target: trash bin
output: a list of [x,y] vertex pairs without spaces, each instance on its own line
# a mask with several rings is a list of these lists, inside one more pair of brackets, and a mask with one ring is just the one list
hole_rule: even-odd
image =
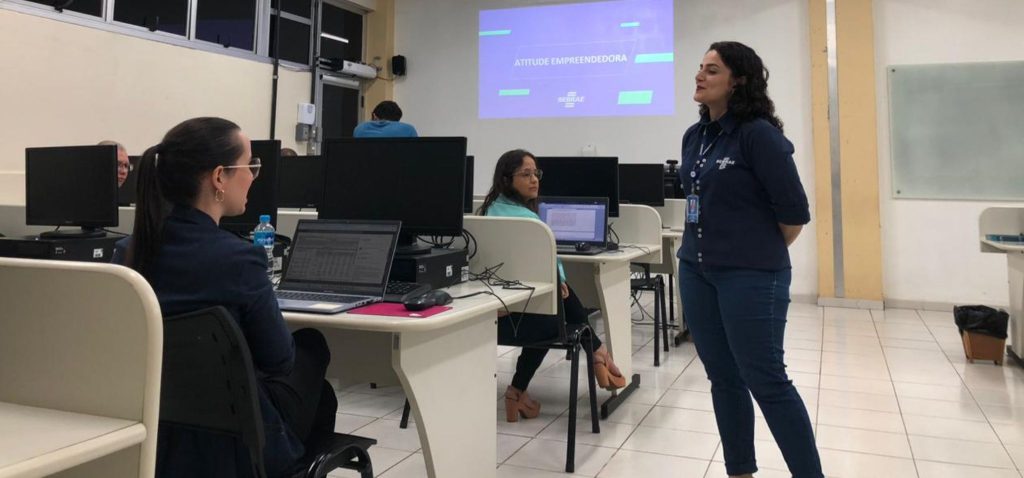
[[992,360],[997,365],[1002,365],[1005,354],[1005,346],[1009,317],[1007,312],[982,305],[954,306],[954,318],[962,338],[965,354],[969,362],[973,363],[976,360]]

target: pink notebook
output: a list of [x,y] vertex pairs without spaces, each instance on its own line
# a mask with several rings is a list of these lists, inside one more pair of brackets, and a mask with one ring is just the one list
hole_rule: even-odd
[[418,311],[410,311],[405,309],[404,305],[397,303],[384,303],[382,302],[354,309],[348,311],[348,313],[379,316],[418,318],[426,318],[452,309],[452,307],[438,306],[434,306],[424,310]]

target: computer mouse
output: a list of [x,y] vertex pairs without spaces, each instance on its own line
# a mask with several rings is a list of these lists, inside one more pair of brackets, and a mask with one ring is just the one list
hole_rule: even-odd
[[440,290],[433,290],[422,295],[411,299],[403,303],[406,310],[415,311],[424,310],[433,306],[441,306],[450,304],[453,299],[447,292]]
[[585,242],[577,242],[575,245],[575,250],[579,252],[585,252],[590,250],[591,249],[591,245],[589,243]]

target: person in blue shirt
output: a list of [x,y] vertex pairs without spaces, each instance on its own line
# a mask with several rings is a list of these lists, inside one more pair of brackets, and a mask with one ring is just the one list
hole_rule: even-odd
[[[534,156],[525,150],[520,149],[507,152],[500,157],[495,168],[492,186],[477,214],[487,216],[516,217],[538,219],[537,208],[539,185],[543,172],[537,168]],[[505,393],[506,421],[515,422],[520,417],[533,418],[540,414],[540,403],[530,397],[526,391],[530,382],[547,353],[548,349],[524,348],[517,361],[515,374]],[[500,315],[498,322],[498,343],[529,343],[555,340],[559,338],[562,320],[559,316],[515,313]],[[625,386],[626,380],[613,362],[607,349],[596,335],[591,333],[584,336],[584,347],[592,346],[594,351],[594,373],[599,385],[608,390],[615,390]],[[588,314],[579,299],[567,284],[562,264],[558,260],[559,286],[559,314],[564,314],[564,321],[569,324],[587,324]]]
[[361,123],[354,130],[353,136],[357,138],[390,137],[419,137],[416,130],[411,124],[400,122],[403,115],[401,108],[393,101],[386,100],[379,103],[375,108],[372,113],[371,121]]
[[805,405],[785,371],[783,344],[792,272],[788,249],[810,218],[808,202],[792,157],[795,148],[786,138],[767,92],[768,74],[760,57],[750,47],[734,42],[712,43],[697,72],[694,100],[700,104],[700,121],[685,132],[682,142],[681,182],[687,198],[685,234],[678,254],[680,291],[687,324],[711,384],[713,402],[728,476],[749,478],[758,470],[755,458],[753,396],[760,408],[794,478],[819,478],[823,476],[813,430]]
[[[148,149],[140,161],[137,204],[133,234],[118,242],[112,261],[136,269],[151,284],[165,317],[223,305],[236,320],[249,345],[259,387],[259,401],[265,432],[264,462],[269,477],[293,476],[308,439],[333,431],[338,399],[324,378],[330,355],[322,333],[309,328],[290,333],[278,308],[272,284],[267,276],[267,258],[263,249],[217,227],[221,218],[244,213],[248,191],[259,172],[260,161],[251,154],[250,141],[233,122],[218,118],[194,118],[177,125],[166,134],[161,143]],[[233,437],[160,424],[157,446],[157,477],[252,476],[251,462],[241,442]]]

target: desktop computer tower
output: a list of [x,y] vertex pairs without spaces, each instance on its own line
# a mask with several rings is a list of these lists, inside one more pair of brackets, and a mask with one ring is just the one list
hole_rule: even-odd
[[433,290],[453,285],[464,281],[464,276],[468,274],[468,258],[466,249],[450,249],[432,248],[429,254],[411,255],[396,255],[393,261],[390,277],[391,280],[419,283],[429,285]]
[[109,263],[113,253],[115,243],[124,237],[119,235],[110,235],[99,238],[41,238],[37,236],[11,237],[0,238],[0,257],[7,257],[33,259],[78,261],[83,262],[98,262]]

